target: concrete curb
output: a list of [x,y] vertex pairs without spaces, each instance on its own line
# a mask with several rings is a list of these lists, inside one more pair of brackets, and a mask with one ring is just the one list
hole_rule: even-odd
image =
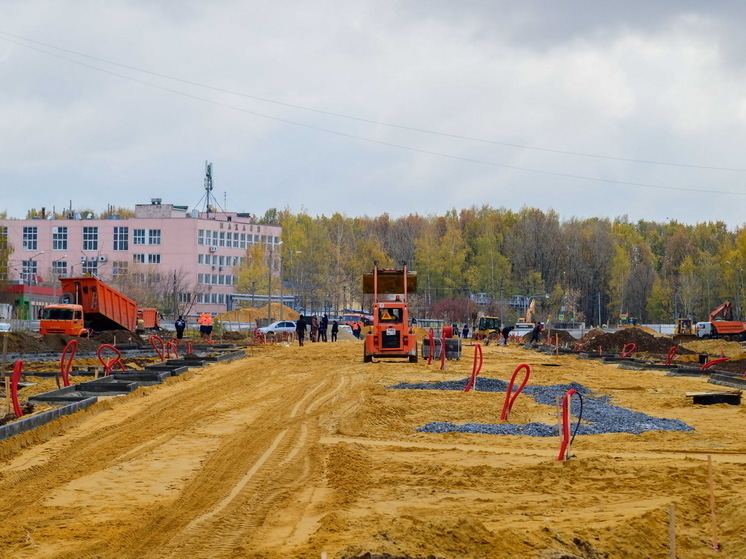
[[19,434],[35,429],[52,421],[57,418],[72,414],[87,408],[98,401],[96,397],[88,397],[76,402],[72,402],[58,408],[27,417],[6,425],[0,426],[0,441],[5,440]]

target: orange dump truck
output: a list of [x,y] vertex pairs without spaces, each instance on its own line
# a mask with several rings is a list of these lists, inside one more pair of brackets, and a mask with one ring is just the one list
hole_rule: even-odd
[[40,334],[63,334],[82,337],[88,337],[92,331],[123,329],[135,332],[137,324],[138,310],[136,302],[94,277],[72,277],[70,278],[60,278],[63,293],[60,303],[46,306],[43,310],[40,325]]
[[376,263],[372,274],[363,274],[363,293],[373,295],[373,325],[370,333],[365,336],[363,362],[371,362],[373,358],[405,358],[414,363],[418,361],[416,336],[409,324],[408,295],[417,291],[417,272],[408,272],[406,265],[401,269],[379,269]]

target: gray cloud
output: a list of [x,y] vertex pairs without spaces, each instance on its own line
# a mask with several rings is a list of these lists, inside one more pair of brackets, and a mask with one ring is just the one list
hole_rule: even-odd
[[[0,183],[6,195],[0,207],[21,218],[29,207],[74,205],[103,209],[108,202],[129,207],[155,196],[174,203],[194,204],[200,199],[204,159],[215,163],[216,190],[231,209],[261,213],[271,207],[353,215],[432,213],[483,203],[517,209],[527,205],[556,210],[564,217],[629,215],[631,219],[721,220],[740,227],[745,173],[618,161],[555,151],[705,166],[741,168],[746,112],[741,49],[742,4],[735,2],[446,2],[222,2],[77,2],[75,13],[55,1],[19,3],[2,15],[0,31],[195,83],[187,84],[108,64],[0,34],[0,71],[6,78],[0,91]],[[197,84],[379,122],[556,151],[531,150],[389,127],[299,109],[201,87]],[[642,187],[610,182],[649,184],[663,188]],[[598,177],[609,181],[591,181],[576,177]]]

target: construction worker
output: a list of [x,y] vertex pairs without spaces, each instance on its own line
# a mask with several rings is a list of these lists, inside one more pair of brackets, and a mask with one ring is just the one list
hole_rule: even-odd
[[176,336],[179,340],[183,338],[183,334],[186,327],[186,323],[182,316],[180,315],[174,324],[176,332]]
[[512,326],[507,326],[503,328],[501,333],[503,338],[502,345],[507,345],[508,339],[510,332],[515,328]]
[[210,338],[212,331],[214,322],[212,316],[208,313],[202,313],[197,321],[200,325],[200,333],[203,338]]
[[143,316],[142,311],[138,311],[137,314],[136,329],[136,333],[140,334],[144,333],[145,329],[145,322]]

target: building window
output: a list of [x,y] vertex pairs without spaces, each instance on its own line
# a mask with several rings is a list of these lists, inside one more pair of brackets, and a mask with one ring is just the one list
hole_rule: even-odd
[[67,250],[67,227],[52,227],[52,250]]
[[145,245],[145,229],[133,229],[133,245]]
[[123,276],[127,274],[128,268],[128,262],[124,261],[113,261],[112,264],[112,276]]
[[113,250],[118,251],[128,251],[128,227],[114,227]]
[[38,236],[37,227],[23,227],[22,250],[38,250],[38,241],[37,243]]
[[98,261],[86,260],[88,261],[82,262],[82,270],[84,275],[88,274],[89,275],[97,275],[98,271]]
[[133,262],[136,263],[145,263],[146,258],[146,254],[133,254]]
[[22,263],[22,272],[21,276],[24,283],[28,285],[37,285],[41,280],[37,273],[38,267],[38,262],[34,260],[23,260]]
[[161,260],[161,255],[159,254],[148,254],[148,263],[151,264],[160,264]]
[[67,276],[67,261],[52,261],[52,273],[55,279]]
[[98,227],[83,227],[83,244],[82,251],[98,251]]
[[191,293],[187,293],[179,292],[178,295],[178,299],[180,303],[187,303],[191,302]]
[[150,245],[161,245],[161,229],[150,229],[149,234],[148,241]]

